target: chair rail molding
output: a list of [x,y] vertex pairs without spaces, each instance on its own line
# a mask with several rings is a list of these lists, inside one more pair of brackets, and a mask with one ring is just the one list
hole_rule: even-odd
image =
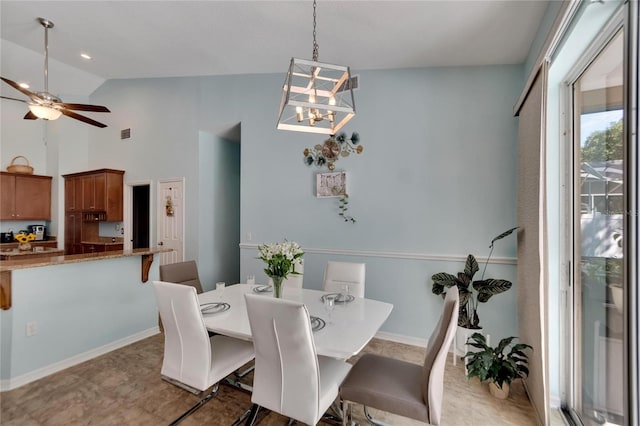
[[[467,258],[467,254],[463,255],[440,255],[425,253],[399,252],[391,251],[377,251],[342,249],[317,248],[303,247],[304,253],[324,254],[350,256],[372,257],[421,260],[444,262],[465,262]],[[513,257],[492,257],[489,263],[495,264],[517,265],[517,258]],[[239,243],[240,250],[257,250],[259,244]],[[475,257],[479,263],[486,262],[487,257]]]

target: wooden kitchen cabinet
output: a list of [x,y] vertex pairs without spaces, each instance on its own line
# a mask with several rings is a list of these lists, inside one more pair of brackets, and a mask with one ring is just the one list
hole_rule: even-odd
[[81,177],[83,198],[82,209],[85,211],[107,211],[106,194],[106,189],[107,181],[105,173],[99,173]]
[[81,211],[82,209],[83,196],[82,189],[82,182],[81,178],[77,177],[71,177],[65,179],[65,212]]
[[51,187],[52,177],[48,176],[22,174],[16,173],[0,172],[0,220],[51,220]]
[[86,212],[103,212],[106,214],[100,216],[100,220],[105,221],[123,221],[123,177],[124,171],[109,169],[100,169],[85,172],[63,175],[65,179],[65,211],[71,211],[80,210]]
[[83,254],[82,239],[82,214],[79,212],[75,213],[71,212],[65,213],[65,254],[69,255],[76,254]]

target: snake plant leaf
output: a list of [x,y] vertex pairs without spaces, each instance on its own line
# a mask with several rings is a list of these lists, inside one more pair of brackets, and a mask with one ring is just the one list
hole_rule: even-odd
[[469,254],[465,263],[465,265],[464,274],[468,276],[470,281],[473,277],[479,270],[478,262],[477,261],[473,255]]
[[493,295],[499,294],[504,292],[511,288],[512,284],[511,282],[506,280],[489,278],[489,279],[474,282],[473,287],[478,293],[478,301],[484,303],[488,301]]
[[514,227],[504,232],[492,239],[491,243],[489,247],[492,248],[494,244],[494,242],[504,238],[507,236],[508,236],[514,232],[518,227]]

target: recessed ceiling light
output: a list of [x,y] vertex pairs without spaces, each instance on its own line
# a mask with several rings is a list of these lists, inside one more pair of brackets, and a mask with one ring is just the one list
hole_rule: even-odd
[[28,89],[30,88],[30,85],[26,83],[22,82],[23,83],[19,83],[19,85],[21,88]]
[[89,55],[85,53],[81,53],[81,55],[80,56],[85,59],[90,60],[93,58]]

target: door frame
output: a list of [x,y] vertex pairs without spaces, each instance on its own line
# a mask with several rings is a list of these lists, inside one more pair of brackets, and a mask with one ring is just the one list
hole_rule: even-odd
[[160,203],[163,195],[160,192],[162,183],[179,182],[182,184],[182,225],[181,223],[182,231],[182,256],[184,261],[185,256],[186,242],[186,233],[185,235],[186,227],[186,180],[184,176],[181,177],[166,178],[158,179],[156,190],[156,202],[154,203],[154,207],[150,212],[153,216],[155,226],[154,245],[158,245],[158,236],[160,233],[160,222],[158,219],[158,213],[160,211]]
[[149,186],[149,233],[149,244],[151,247],[155,246],[155,233],[152,232],[153,226],[153,221],[155,218],[155,204],[153,201],[152,196],[154,188],[154,182],[151,180],[142,180],[138,181],[125,182],[124,209],[124,215],[123,219],[124,229],[124,250],[132,250],[132,235],[133,201],[133,186]]
[[[609,20],[570,69],[563,81],[564,85],[563,91],[560,95],[560,112],[562,116],[558,123],[567,130],[562,139],[566,144],[560,151],[560,164],[564,166],[560,173],[561,186],[560,221],[560,265],[567,268],[561,272],[560,318],[567,319],[560,334],[561,343],[560,354],[564,377],[560,378],[561,403],[567,408],[566,414],[572,417],[574,422],[581,423],[576,413],[582,410],[582,386],[580,374],[582,367],[577,355],[582,345],[582,329],[578,335],[576,328],[581,322],[582,309],[580,295],[581,285],[577,277],[580,273],[580,265],[575,259],[575,247],[580,246],[581,240],[575,231],[576,221],[575,204],[579,197],[580,183],[576,173],[577,161],[575,140],[579,135],[579,130],[574,127],[576,116],[581,114],[575,109],[573,88],[575,83],[619,31],[628,31],[625,20],[625,8],[621,7]],[[625,383],[625,394],[633,393],[629,383]],[[631,412],[625,404],[625,417],[627,421]],[[623,106],[626,121],[628,113],[626,102]],[[623,317],[626,325],[629,319],[626,313]],[[624,373],[629,365],[625,360]],[[630,84],[626,76],[623,84]],[[627,233],[630,229],[625,225]]]

